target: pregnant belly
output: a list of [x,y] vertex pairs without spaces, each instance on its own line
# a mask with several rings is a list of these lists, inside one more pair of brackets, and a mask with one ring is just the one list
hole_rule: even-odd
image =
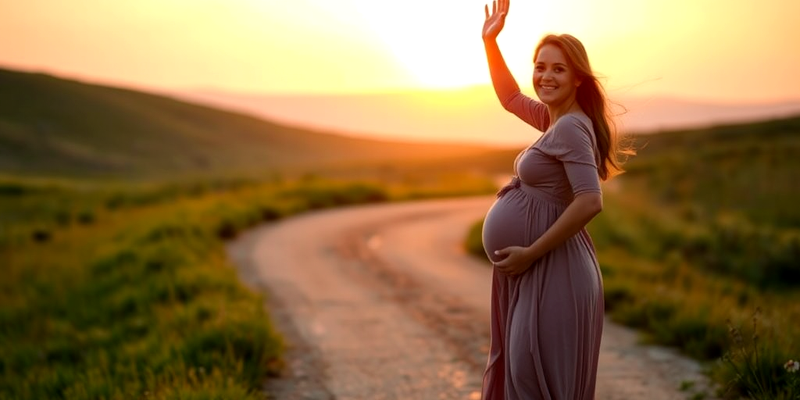
[[527,207],[523,199],[513,196],[509,193],[497,200],[489,210],[485,218],[482,233],[482,238],[484,249],[488,257],[494,262],[500,261],[502,257],[495,256],[494,251],[502,249],[509,246],[526,246],[531,244],[525,242],[526,236],[526,231],[531,228],[531,223],[527,214]]

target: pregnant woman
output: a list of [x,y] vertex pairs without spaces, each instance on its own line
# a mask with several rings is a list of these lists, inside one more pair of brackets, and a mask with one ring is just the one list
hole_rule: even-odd
[[584,226],[603,209],[600,182],[621,172],[613,126],[607,113],[606,100],[602,87],[593,74],[583,45],[571,35],[547,35],[537,46],[534,56],[533,86],[540,102],[523,95],[505,63],[495,39],[503,28],[510,0],[500,0],[493,3],[491,13],[487,5],[483,37],[494,89],[503,107],[545,134],[540,139],[520,153],[514,163],[515,178],[498,193],[498,198],[486,215],[483,231],[484,249],[494,265],[491,305],[491,346],[483,383],[483,399],[488,400],[575,400],[594,399],[596,376],[604,313],[602,278],[591,239]]

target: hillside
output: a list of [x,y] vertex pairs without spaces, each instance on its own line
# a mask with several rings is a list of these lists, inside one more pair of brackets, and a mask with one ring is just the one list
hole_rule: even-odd
[[361,139],[307,130],[274,123],[242,114],[224,111],[146,93],[79,82],[41,74],[25,73],[0,69],[0,173],[18,175],[143,178],[237,173],[279,169],[327,166],[378,161],[386,163],[395,160],[426,160],[481,153],[484,147],[447,144],[419,144]]
[[626,166],[628,173],[622,176],[622,181],[635,189],[639,184],[645,185],[648,194],[668,204],[693,209],[712,215],[722,212],[739,214],[756,224],[800,228],[800,213],[795,205],[800,194],[797,178],[800,167],[800,115],[791,117],[744,124],[730,124],[695,130],[667,131],[652,135],[637,136],[635,145],[639,153]]

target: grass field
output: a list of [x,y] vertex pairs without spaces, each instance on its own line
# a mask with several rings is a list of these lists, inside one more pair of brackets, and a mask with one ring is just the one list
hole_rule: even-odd
[[[800,229],[800,187],[797,180],[800,169],[800,117],[758,123],[717,127],[695,131],[669,132],[637,138],[638,155],[626,165],[628,172],[604,189],[604,211],[590,223],[589,230],[595,242],[604,277],[607,311],[615,321],[644,330],[646,340],[679,347],[688,355],[707,362],[711,373],[728,397],[748,396],[754,399],[800,399],[799,377],[783,369],[784,362],[800,359]],[[481,222],[477,222],[467,236],[466,245],[474,254],[485,257],[480,240]]]

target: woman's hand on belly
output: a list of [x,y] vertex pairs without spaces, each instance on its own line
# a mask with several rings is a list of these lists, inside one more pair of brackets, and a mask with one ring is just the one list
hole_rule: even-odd
[[535,259],[530,247],[514,246],[510,246],[494,252],[497,256],[504,257],[501,261],[494,263],[494,266],[501,272],[507,275],[518,275],[526,271],[531,265]]

